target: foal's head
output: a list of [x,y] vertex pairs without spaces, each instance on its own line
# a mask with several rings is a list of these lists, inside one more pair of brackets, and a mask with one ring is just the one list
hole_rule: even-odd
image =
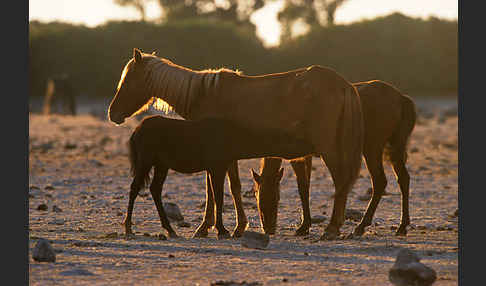
[[254,181],[254,189],[258,207],[261,223],[266,234],[275,234],[276,230],[277,222],[278,205],[280,197],[280,181],[283,175],[283,168],[281,168],[274,174],[268,174],[260,175],[253,170],[251,170]]
[[129,60],[124,69],[121,76],[116,93],[109,107],[108,112],[109,120],[117,124],[121,124],[124,123],[125,119],[131,116],[143,107],[151,98],[149,94],[145,90],[145,78],[144,63],[142,54],[138,49],[134,49],[133,54],[133,58]]

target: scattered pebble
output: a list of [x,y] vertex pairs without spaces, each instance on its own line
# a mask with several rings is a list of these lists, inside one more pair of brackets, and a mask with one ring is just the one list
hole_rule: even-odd
[[158,235],[158,239],[161,240],[167,240],[167,238],[164,234],[160,233]]
[[164,202],[163,205],[163,207],[166,213],[169,220],[174,221],[183,221],[184,219],[183,215],[181,213],[180,209],[177,204],[170,202]]
[[116,238],[118,237],[118,233],[116,232],[112,232],[107,234],[106,234],[105,238]]
[[345,219],[347,219],[359,222],[361,219],[363,215],[360,211],[353,209],[346,209],[345,212]]
[[189,222],[181,221],[177,223],[177,226],[182,227],[186,227],[186,228],[191,226],[191,224]]
[[419,257],[412,251],[408,249],[404,248],[399,251],[395,262],[393,266],[389,271],[389,279],[392,284],[399,286],[428,286],[433,284],[437,278],[435,270],[421,263]]
[[52,211],[56,212],[57,213],[62,212],[62,209],[61,209],[55,205],[52,207]]
[[311,219],[311,223],[316,224],[323,222],[326,220],[326,217],[321,215],[315,215],[317,216],[313,216]]
[[55,188],[51,185],[47,185],[43,188],[46,190],[54,190]]
[[90,276],[95,275],[95,274],[87,270],[80,268],[76,268],[69,270],[60,272],[59,274],[63,276]]
[[268,246],[270,239],[269,235],[257,232],[249,231],[245,231],[240,239],[241,243],[241,245],[248,248],[259,249],[264,249]]
[[228,281],[218,280],[220,281],[212,282],[211,282],[210,286],[258,286],[263,285],[259,282],[248,282],[244,281],[240,282],[232,281]]
[[46,211],[48,210],[48,206],[45,204],[40,204],[37,208],[37,210],[42,211]]
[[56,259],[54,250],[48,240],[41,238],[40,238],[37,243],[33,250],[32,254],[32,258],[36,261],[41,262],[55,262]]

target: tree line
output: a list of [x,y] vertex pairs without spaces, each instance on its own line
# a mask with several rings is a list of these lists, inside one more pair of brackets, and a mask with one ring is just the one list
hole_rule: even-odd
[[241,24],[234,21],[208,17],[190,17],[158,23],[143,21],[114,21],[92,28],[84,26],[58,22],[45,23],[31,21],[29,25],[29,78],[32,96],[44,96],[47,78],[56,74],[66,73],[70,75],[78,95],[113,97],[123,67],[130,58],[134,47],[150,53],[156,51],[158,56],[166,58],[176,63],[196,70],[200,69],[224,67],[239,70],[248,75],[279,72],[315,64],[331,67],[352,82],[365,80],[380,79],[388,81],[412,96],[416,92],[457,93],[457,22],[434,18],[422,19],[409,17],[396,13],[391,15],[344,25],[324,25],[311,22],[309,32],[301,36],[289,38],[277,47],[267,49],[256,35],[254,26]]

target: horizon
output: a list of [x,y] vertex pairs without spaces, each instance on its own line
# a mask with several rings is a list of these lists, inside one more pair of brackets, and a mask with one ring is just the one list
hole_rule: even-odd
[[[50,22],[57,21],[94,27],[115,20],[140,20],[140,16],[134,8],[116,5],[112,0],[95,0],[75,1],[52,0],[48,2],[39,0],[29,0],[29,21]],[[335,24],[346,24],[388,15],[398,12],[410,17],[426,19],[432,17],[448,20],[458,20],[458,2],[454,0],[431,0],[427,1],[411,0],[406,2],[398,1],[366,0],[368,1],[351,0],[346,2],[335,12]],[[250,21],[256,25],[256,33],[266,46],[276,46],[280,44],[280,24],[277,19],[277,12],[283,8],[283,0],[277,0],[266,3],[264,7],[251,14]],[[160,8],[155,1],[150,1],[146,8],[146,21],[155,21],[160,19]],[[296,26],[296,35],[305,33],[306,28],[302,26]]]

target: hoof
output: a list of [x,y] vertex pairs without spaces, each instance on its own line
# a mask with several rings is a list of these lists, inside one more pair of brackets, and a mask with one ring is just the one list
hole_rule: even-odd
[[206,238],[208,235],[208,231],[203,229],[199,229],[193,234],[192,238]]
[[398,236],[406,236],[407,234],[407,232],[406,227],[400,226],[396,232],[395,235]]
[[173,239],[177,239],[181,237],[177,235],[178,234],[174,232],[172,233],[168,233],[169,238]]
[[219,234],[217,235],[218,239],[227,239],[231,238],[231,237],[230,233],[226,230],[222,231],[217,233]]
[[309,234],[309,227],[306,227],[302,226],[300,227],[295,231],[294,236],[304,236]]
[[361,237],[364,233],[364,228],[362,228],[358,226],[358,227],[355,228],[353,232],[346,237],[346,238],[350,238],[349,239]]
[[334,232],[325,232],[320,238],[320,240],[325,240],[329,241],[332,240],[336,240],[338,238],[339,234],[340,233]]
[[132,240],[136,239],[136,236],[132,233],[126,233],[125,236],[125,240]]

